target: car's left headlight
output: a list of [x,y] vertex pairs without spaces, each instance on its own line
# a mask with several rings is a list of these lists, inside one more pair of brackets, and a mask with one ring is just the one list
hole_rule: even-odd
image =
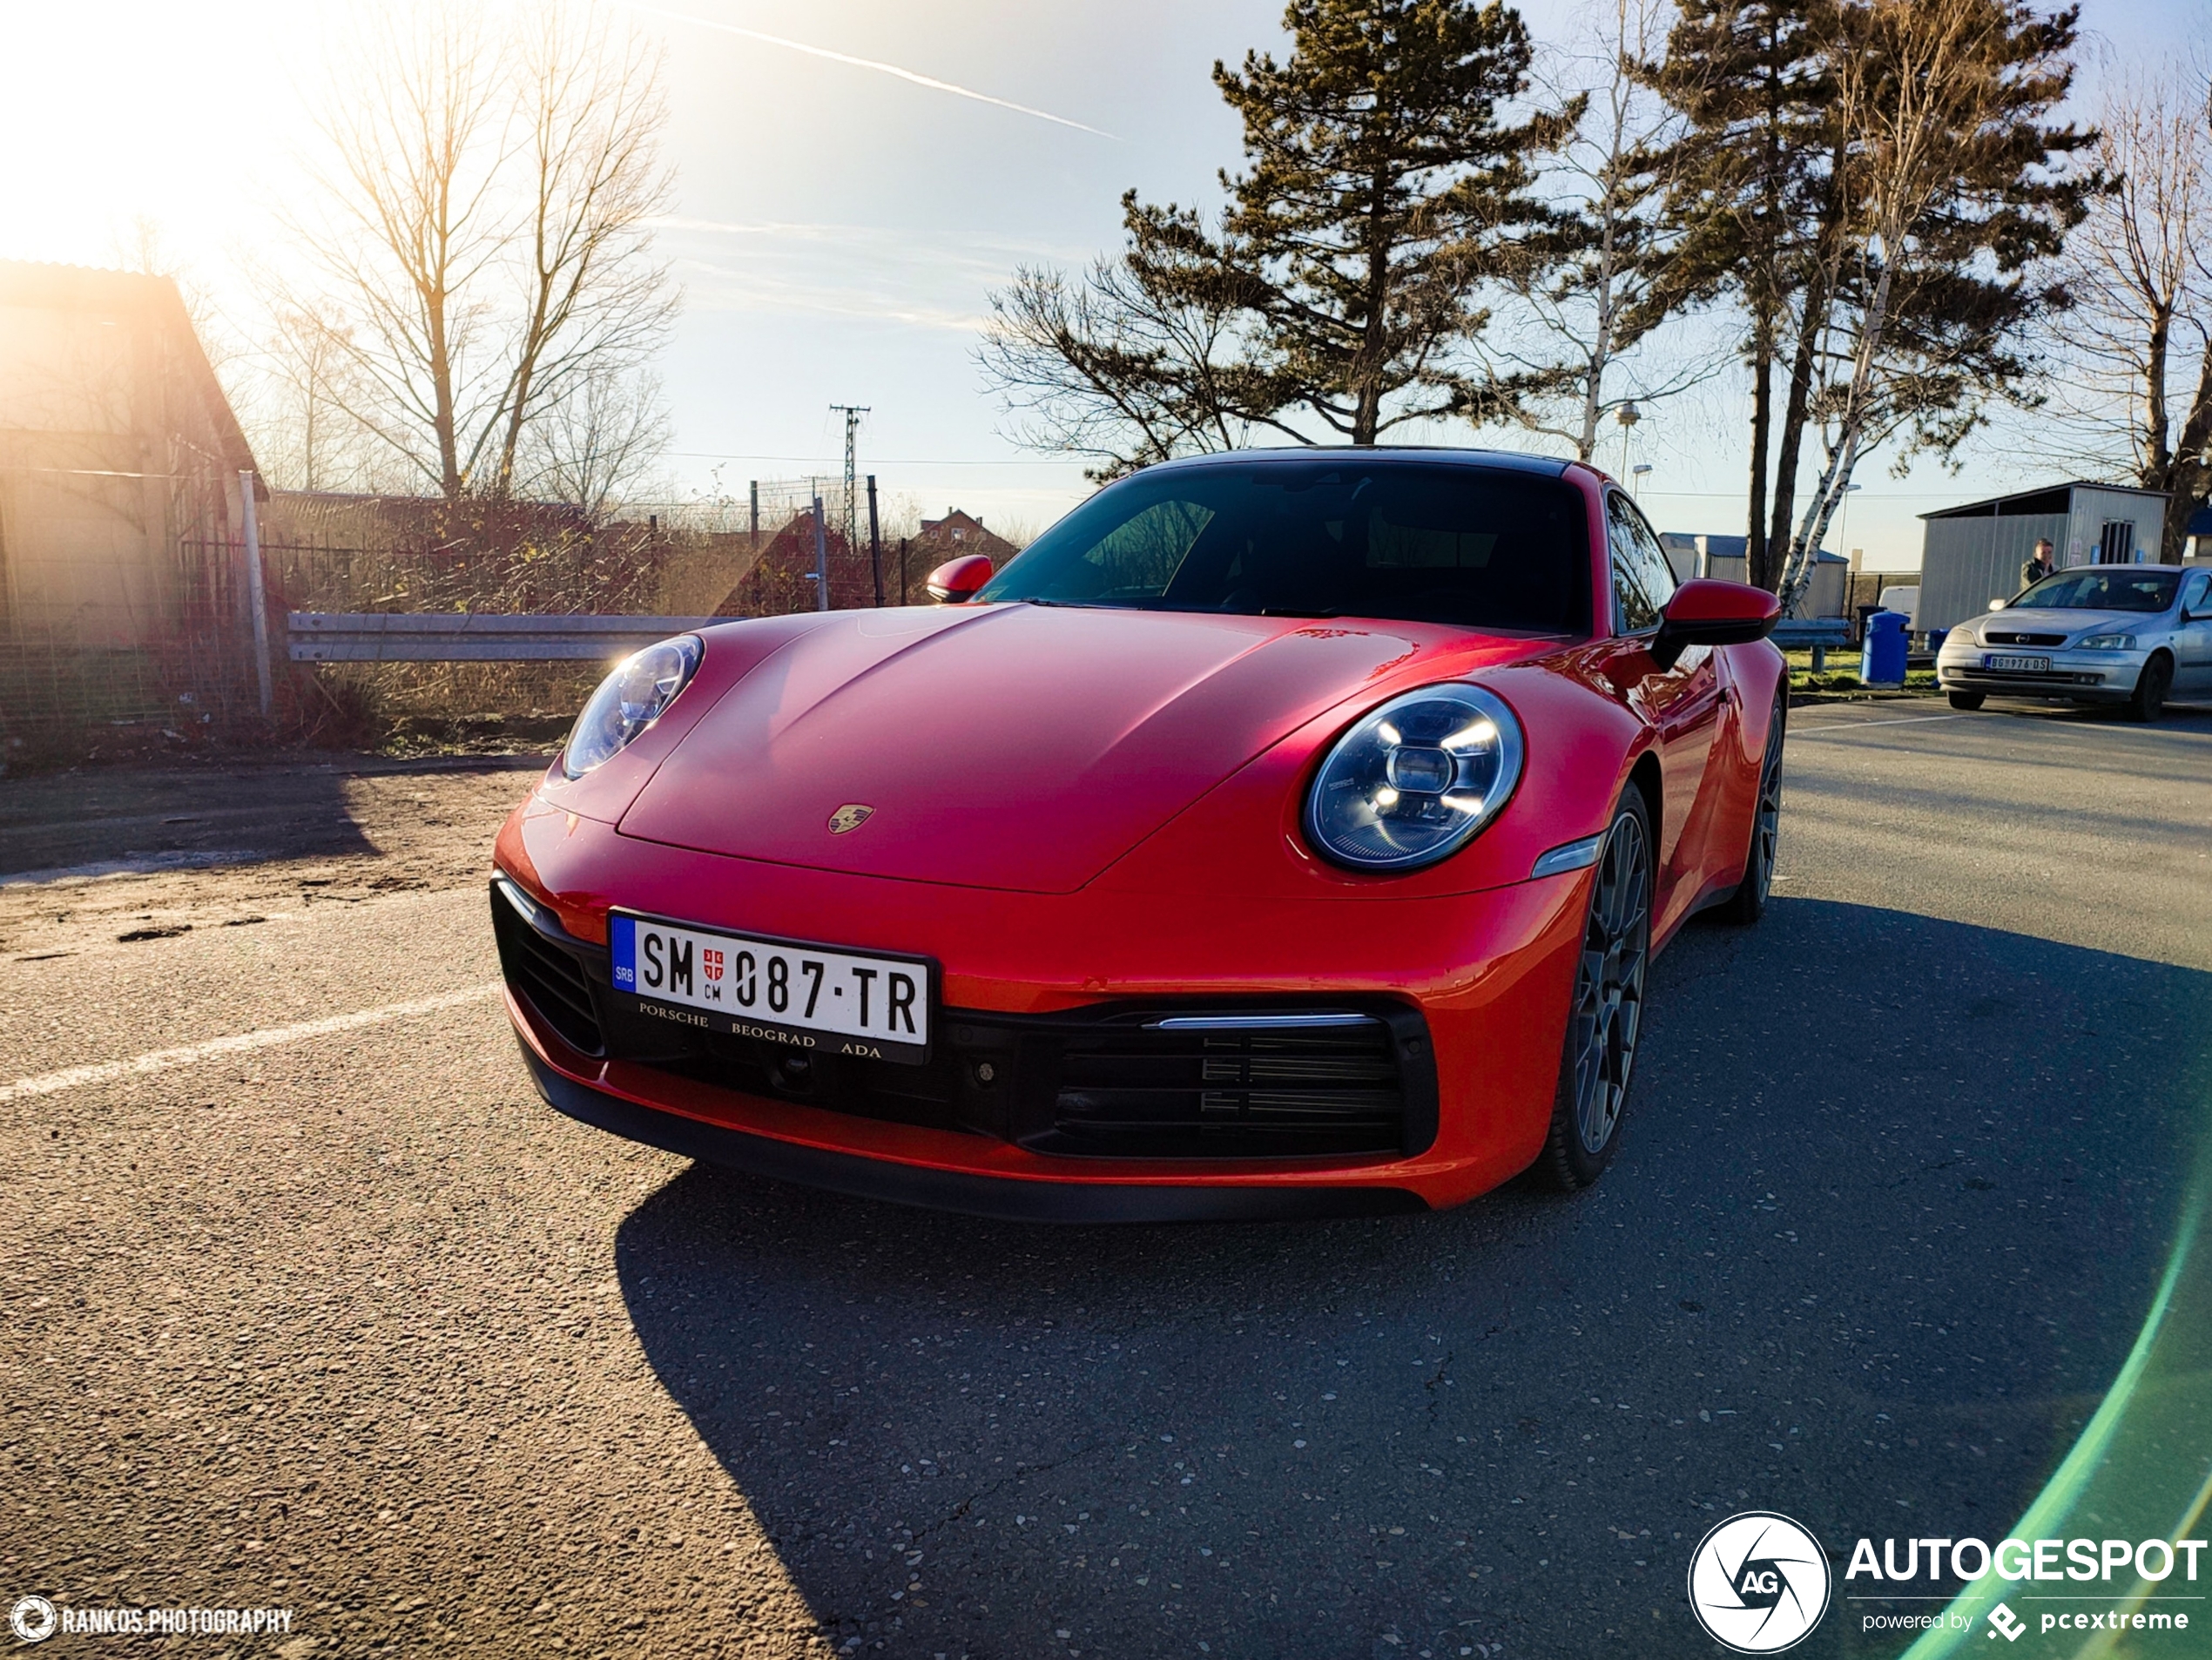
[[2128,633],[2102,633],[2085,637],[2076,643],[2076,649],[2114,651],[2133,650],[2136,643],[2135,637]]
[[595,691],[577,718],[562,752],[561,764],[567,778],[576,779],[611,758],[658,719],[686,685],[704,656],[704,643],[695,635],[683,635],[647,647],[622,662]]
[[1979,645],[1979,637],[1973,625],[1970,624],[1962,624],[1949,631],[1945,640],[1945,646],[1959,645],[1971,647]]
[[1333,861],[1359,870],[1402,871],[1435,863],[1463,847],[1505,805],[1522,773],[1524,744],[1521,725],[1503,700],[1479,685],[1447,682],[1400,696],[1372,711],[1338,739],[1312,782],[1304,813],[1305,833],[1314,847]]

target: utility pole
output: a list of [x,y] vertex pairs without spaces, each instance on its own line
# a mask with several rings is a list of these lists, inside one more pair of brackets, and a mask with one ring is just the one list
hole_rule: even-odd
[[842,413],[845,418],[844,478],[844,530],[848,553],[856,552],[858,547],[856,454],[856,436],[861,416],[869,412],[869,406],[833,405],[829,406],[833,412]]
[[872,570],[875,605],[880,609],[884,605],[885,598],[882,571],[876,478],[873,474],[867,476],[867,487]]

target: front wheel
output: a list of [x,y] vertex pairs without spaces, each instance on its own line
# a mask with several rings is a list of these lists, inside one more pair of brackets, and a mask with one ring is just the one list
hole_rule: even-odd
[[1985,704],[1986,694],[1981,692],[1951,690],[1947,694],[1948,704],[1952,709],[1964,712],[1979,711]]
[[1654,860],[1649,816],[1640,790],[1631,787],[1624,795],[1602,843],[1589,896],[1553,1115],[1539,1171],[1551,1185],[1568,1191],[1584,1188],[1597,1180],[1615,1152],[1640,1035],[1649,943]]
[[2138,722],[2153,723],[2160,719],[2165,697],[2171,685],[2173,667],[2170,658],[2161,653],[2152,656],[2146,664],[2127,706],[2129,718]]

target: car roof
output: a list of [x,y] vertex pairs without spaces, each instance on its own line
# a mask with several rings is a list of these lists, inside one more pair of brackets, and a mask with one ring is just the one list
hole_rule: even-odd
[[1348,458],[1440,462],[1554,478],[1561,476],[1572,462],[1559,457],[1467,447],[1329,445],[1325,446],[1288,446],[1241,449],[1179,457],[1141,469],[1150,472],[1211,465],[1266,466]]

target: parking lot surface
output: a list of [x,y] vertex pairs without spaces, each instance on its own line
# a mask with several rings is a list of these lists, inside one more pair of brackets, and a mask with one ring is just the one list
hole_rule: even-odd
[[[766,1184],[612,1140],[551,1113],[532,1093],[496,1002],[482,877],[491,831],[530,776],[516,767],[280,766],[10,782],[0,823],[0,1280],[10,1340],[0,1353],[0,1590],[71,1603],[290,1606],[284,1652],[1219,1656],[1708,1655],[1682,1590],[1690,1548],[1716,1519],[1754,1507],[1796,1516],[1836,1554],[1860,1534],[2002,1536],[2093,1410],[2144,1316],[2212,1079],[2212,715],[2177,711],[2155,729],[2073,713],[1895,702],[1794,712],[1777,901],[1756,931],[1692,925],[1660,959],[1623,1151],[1597,1189],[1568,1200],[1511,1187],[1448,1214],[1316,1225],[1059,1230],[948,1218]],[[1833,1613],[1800,1653],[1894,1653]]]

